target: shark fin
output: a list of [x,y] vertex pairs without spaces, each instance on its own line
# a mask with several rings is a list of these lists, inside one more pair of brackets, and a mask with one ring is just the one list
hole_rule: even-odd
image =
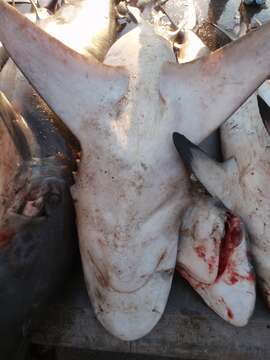
[[233,209],[235,204],[236,198],[239,193],[238,181],[239,177],[238,168],[236,160],[232,158],[222,163],[220,163],[208,157],[209,156],[197,146],[188,140],[185,136],[178,133],[173,133],[173,140],[177,150],[186,166],[190,169],[207,190],[214,198],[218,198],[228,209]]
[[269,61],[270,49],[270,22],[260,28],[214,52],[197,60],[184,64],[178,64],[166,63],[163,68],[160,81],[160,91],[163,98],[172,108],[177,129],[194,142],[198,143],[206,137],[217,128],[238,109],[251,94],[260,86],[270,73],[270,65]]
[[13,8],[2,0],[0,0],[0,40],[7,50],[10,56],[32,85],[52,109],[80,139],[79,130],[81,123],[89,119],[103,107],[111,103],[115,103],[123,96],[126,89],[128,79],[123,69],[106,66],[100,63],[92,57],[86,57],[67,47],[59,41],[52,37]]

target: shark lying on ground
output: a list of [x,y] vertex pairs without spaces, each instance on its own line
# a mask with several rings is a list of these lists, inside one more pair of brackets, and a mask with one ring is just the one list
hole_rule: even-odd
[[258,106],[256,94],[251,96],[241,108],[229,119],[223,125],[221,129],[221,137],[223,153],[226,160],[223,164],[210,159],[207,155],[181,135],[175,135],[177,148],[183,160],[209,192],[213,196],[221,200],[227,208],[241,216],[247,227],[251,242],[251,251],[259,284],[263,291],[264,296],[269,306],[270,302],[270,291],[269,234],[269,222],[270,212],[268,179],[270,162],[269,157],[269,135],[262,121]]
[[[87,287],[97,317],[109,332],[124,340],[134,340],[148,333],[160,319],[166,305],[176,261],[179,218],[190,202],[189,181],[186,171],[171,142],[171,132],[178,130],[197,143],[206,137],[237,109],[268,76],[270,72],[269,51],[270,23],[231,45],[191,63],[177,65],[172,48],[166,40],[156,34],[155,29],[142,18],[137,27],[114,43],[108,52],[103,63],[90,56],[85,56],[46,33],[50,22],[42,29],[33,24],[4,2],[0,0],[0,39],[17,65],[41,96],[80,141],[82,152],[81,162],[73,192],[75,202],[82,260]],[[60,39],[59,33],[54,35]]]
[[[76,170],[76,159],[79,149],[77,142],[37,94],[12,61],[10,58],[0,73],[0,90],[4,92],[11,102],[1,93],[0,98],[0,141],[2,145],[0,168],[0,234],[0,303],[1,307],[0,320],[0,338],[1,358],[8,360],[22,360],[30,342],[31,324],[42,317],[50,299],[62,289],[74,263],[78,251],[73,202],[70,193],[70,187],[73,183],[72,172]],[[104,3],[103,12],[101,1],[97,14],[91,13],[87,18],[96,19],[95,28],[81,29],[82,37],[75,21],[86,21],[83,9],[89,9],[89,1],[73,1],[59,10],[53,17],[56,23],[52,31],[62,28],[62,36],[70,42],[70,35],[76,30],[79,39],[74,38],[74,46],[87,55],[90,50],[98,56],[104,57],[111,42],[116,34],[114,17],[110,15],[112,9],[109,2]]]

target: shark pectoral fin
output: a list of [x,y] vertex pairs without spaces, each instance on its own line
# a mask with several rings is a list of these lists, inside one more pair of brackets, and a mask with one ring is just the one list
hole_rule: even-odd
[[268,77],[270,73],[270,44],[269,40],[270,34],[270,23],[267,24],[232,43],[210,54],[192,62],[184,64],[176,64],[166,63],[163,68],[160,81],[160,91],[162,96],[172,107],[177,128],[182,133],[197,144],[223,123],[227,118],[233,114],[236,110]]
[[0,40],[4,45],[13,60],[33,86],[53,110],[80,139],[79,129],[82,123],[98,113],[104,107],[111,103],[115,103],[123,96],[127,86],[127,77],[123,69],[106,66],[98,62],[93,58],[85,57],[79,54],[48,34],[30,21],[5,2],[0,0]]
[[238,168],[235,159],[230,159],[223,163],[219,163],[211,158],[197,146],[192,143],[184,136],[178,133],[173,133],[173,139],[174,143],[181,157],[185,164],[194,174],[212,196],[218,198],[227,208],[232,209],[234,206],[236,199],[236,195],[239,188],[237,185],[239,176],[238,173]]

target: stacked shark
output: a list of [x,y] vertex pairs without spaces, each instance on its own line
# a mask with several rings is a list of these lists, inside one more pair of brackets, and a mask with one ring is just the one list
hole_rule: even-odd
[[58,32],[52,32],[56,39],[48,34],[55,19],[48,19],[42,30],[1,0],[0,5],[0,39],[11,57],[39,94],[80,141],[82,157],[73,192],[75,203],[82,261],[87,288],[97,317],[108,331],[121,339],[130,340],[136,339],[148,333],[159,320],[164,310],[170,289],[177,253],[177,236],[180,216],[190,202],[189,179],[183,164],[177,155],[171,140],[171,133],[176,130],[184,134],[196,143],[205,138],[238,108],[267,77],[270,73],[269,52],[270,24],[226,47],[197,61],[185,64],[176,64],[174,54],[169,43],[155,33],[155,29],[142,19],[136,28],[121,38],[109,49],[103,64],[69,44],[64,45]]
[[[176,269],[200,295],[207,304],[211,308],[226,321],[236,326],[243,326],[247,324],[254,310],[256,296],[255,283],[255,276],[249,254],[249,246],[248,235],[243,222],[235,212],[228,211],[223,204],[205,193],[205,189],[197,182],[192,191],[192,202],[184,213],[181,222],[179,234],[179,244]],[[209,53],[209,50],[193,31],[185,31],[179,59],[182,63],[190,61]],[[174,138],[176,147],[181,149],[181,140],[175,133]],[[246,112],[242,109],[243,118]],[[212,146],[210,152],[214,152]]]
[[268,258],[269,254],[268,226],[269,220],[269,196],[268,177],[269,161],[268,157],[269,135],[263,124],[259,111],[257,99],[255,94],[221,127],[221,133],[222,145],[226,161],[222,164],[212,160],[198,148],[193,145],[186,139],[179,135],[175,135],[175,142],[181,156],[210,193],[215,197],[220,199],[229,209],[241,215],[245,222],[250,235],[251,243],[251,249],[260,286],[262,288],[264,296],[269,306],[270,299],[269,264]]
[[[76,159],[79,149],[78,143],[42,100],[10,59],[0,64],[4,66],[0,74],[0,90],[7,94],[0,93],[0,141],[1,145],[0,178],[0,290],[0,340],[1,358],[8,360],[23,359],[29,344],[32,322],[43,316],[48,303],[63,287],[71,271],[77,251],[75,217],[73,204],[70,193],[70,187],[73,183],[72,172],[76,170]],[[88,27],[88,31],[82,28],[83,36],[79,36],[80,42],[76,41],[77,50],[87,53],[91,51],[99,58],[103,57],[115,33],[115,21],[110,4],[106,1],[103,8],[95,17],[95,29]],[[80,35],[76,21],[83,23],[85,17],[82,10],[84,2],[75,0],[52,16],[55,25],[51,31],[61,30],[62,38],[70,42],[72,26],[76,26],[77,34]],[[67,32],[65,23],[70,23]],[[92,20],[95,14],[91,14]]]

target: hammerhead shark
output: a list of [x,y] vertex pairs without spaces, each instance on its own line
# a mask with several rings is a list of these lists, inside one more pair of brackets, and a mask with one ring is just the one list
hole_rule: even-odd
[[159,320],[164,310],[169,293],[176,260],[179,219],[190,201],[188,176],[183,163],[179,158],[171,140],[172,131],[179,131],[196,143],[200,142],[233,113],[270,74],[269,51],[270,24],[207,56],[186,64],[177,64],[170,43],[156,34],[154,27],[142,18],[137,27],[116,41],[111,47],[102,63],[92,56],[85,56],[70,45],[61,43],[61,36],[55,32],[56,39],[47,33],[51,21],[38,27],[1,0],[0,5],[0,39],[11,57],[39,94],[80,141],[82,152],[79,170],[75,178],[76,183],[72,191],[75,202],[81,254],[87,287],[96,315],[106,329],[119,338],[126,340],[134,340],[148,333]]

